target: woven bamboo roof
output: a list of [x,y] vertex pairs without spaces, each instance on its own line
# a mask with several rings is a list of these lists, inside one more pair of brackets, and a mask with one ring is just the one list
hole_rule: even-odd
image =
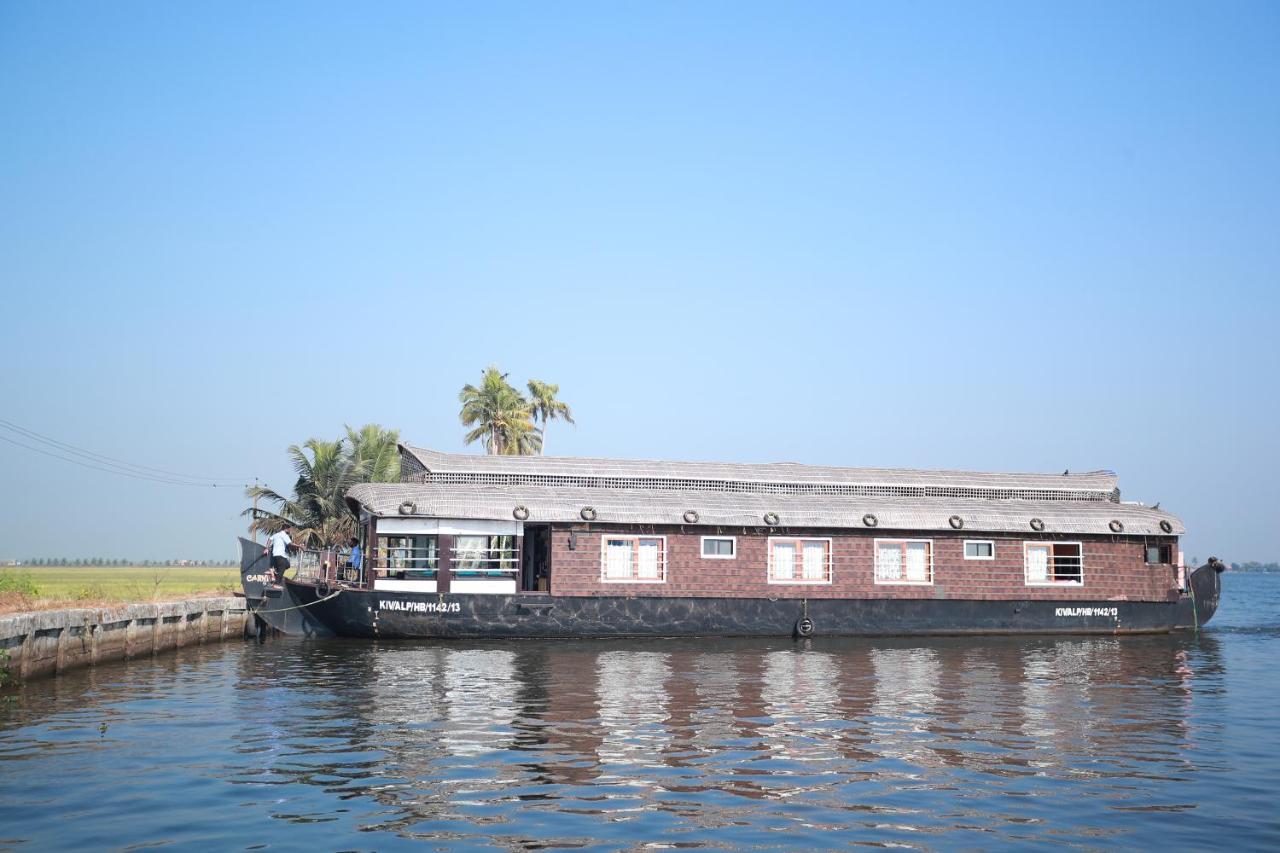
[[876,468],[836,468],[787,463],[760,464],[637,460],[596,458],[454,454],[401,445],[403,479],[410,481],[467,484],[516,484],[556,486],[562,485],[653,490],[663,489],[738,492],[775,492],[923,496],[1087,500],[1118,500],[1117,477],[1112,471],[1053,474],[1012,473]]
[[[518,506],[527,510],[529,522],[582,522],[584,506],[593,508],[599,524],[690,524],[687,513],[696,513],[696,525],[715,527],[816,527],[869,529],[863,518],[874,515],[875,530],[963,530],[967,532],[1033,532],[1032,519],[1042,522],[1044,533],[1116,533],[1113,522],[1119,524],[1124,535],[1161,535],[1185,532],[1182,523],[1169,513],[1139,504],[1120,503],[1115,473],[1106,471],[1064,474],[1038,474],[899,469],[818,467],[790,463],[748,464],[547,457],[513,457],[453,454],[401,445],[403,481],[396,484],[361,484],[347,495],[376,515],[477,519],[512,519]],[[768,513],[779,517],[772,525],[765,521]]]
[[[1175,534],[1185,533],[1182,522],[1170,513],[1138,504],[1108,502],[1002,500],[884,497],[873,498],[818,495],[653,491],[534,486],[496,486],[425,483],[358,484],[347,495],[377,516],[511,520],[518,506],[528,510],[527,522],[582,522],[584,507],[595,509],[595,524],[686,525],[692,527],[808,527],[870,529],[863,517],[875,515],[875,530],[922,531],[963,531],[967,533],[1033,533],[1032,519],[1041,519],[1044,533],[1113,533],[1111,521],[1121,522],[1123,535],[1166,535],[1159,523],[1166,520]],[[690,524],[684,516],[687,511],[697,512],[697,521]],[[767,513],[776,513],[777,521],[770,525],[764,520]],[[963,528],[952,527],[952,516],[959,516]]]

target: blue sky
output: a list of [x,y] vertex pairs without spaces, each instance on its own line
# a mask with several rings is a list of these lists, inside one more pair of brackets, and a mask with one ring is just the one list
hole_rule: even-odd
[[[48,3],[0,5],[0,276],[4,307],[0,417],[74,445],[153,467],[213,477],[255,475],[283,490],[291,484],[285,446],[373,420],[417,444],[461,451],[456,394],[487,365],[560,384],[579,426],[551,428],[549,450],[561,454],[1048,471],[1114,468],[1127,498],[1160,501],[1188,523],[1187,556],[1278,560],[1280,300],[1280,6],[1270,3],[530,4]],[[0,556],[232,557],[244,501],[238,489],[195,489],[117,478],[0,444]]]

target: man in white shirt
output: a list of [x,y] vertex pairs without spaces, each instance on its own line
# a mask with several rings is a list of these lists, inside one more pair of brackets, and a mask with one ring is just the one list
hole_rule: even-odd
[[290,562],[286,552],[292,544],[290,529],[283,529],[268,537],[266,551],[271,554],[271,566],[274,576],[274,582],[279,583],[283,580],[285,571],[290,567]]

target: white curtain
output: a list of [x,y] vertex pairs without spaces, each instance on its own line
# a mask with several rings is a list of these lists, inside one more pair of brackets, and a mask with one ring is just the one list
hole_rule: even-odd
[[907,544],[906,559],[906,577],[908,581],[917,582],[928,582],[928,554],[929,544],[922,542],[911,542]]
[[803,573],[806,580],[825,580],[826,543],[821,541],[804,542],[803,551]]
[[794,543],[773,543],[773,576],[775,580],[790,580],[794,577],[795,547]]
[[608,540],[606,548],[606,577],[612,579],[623,579],[630,578],[632,574],[632,540]]
[[455,568],[464,571],[475,571],[485,567],[482,561],[487,556],[488,536],[457,536],[455,544]]
[[891,581],[900,580],[902,576],[902,556],[900,544],[895,542],[885,542],[878,545],[876,564],[876,573],[877,579]]
[[638,577],[646,579],[656,579],[660,577],[661,540],[653,539],[641,539],[639,545]]
[[1049,546],[1036,545],[1027,547],[1026,555],[1027,567],[1027,582],[1032,583],[1041,583],[1047,581],[1048,577],[1049,551]]

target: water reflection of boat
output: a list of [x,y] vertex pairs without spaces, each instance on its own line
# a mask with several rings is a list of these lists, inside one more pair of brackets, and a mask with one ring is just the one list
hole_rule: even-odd
[[1122,501],[1111,472],[1052,475],[924,471],[454,455],[401,446],[403,483],[358,485],[347,495],[350,509],[358,517],[364,564],[354,568],[337,552],[304,553],[296,575],[271,596],[264,587],[261,547],[242,539],[243,588],[264,620],[287,633],[393,638],[757,635],[775,636],[1000,633],[1155,633],[1202,625],[1212,617],[1220,600],[1217,560],[1188,572],[1177,551],[1182,522],[1160,508]]
[[[1021,792],[1094,773],[1112,780],[1141,780],[1149,774],[1179,773],[1197,722],[1185,704],[1214,694],[1196,681],[1217,678],[1223,661],[1212,636],[1119,639],[1103,637],[825,640],[796,645],[731,638],[711,646],[686,640],[645,640],[626,650],[600,642],[393,644],[326,655],[327,644],[297,644],[286,651],[282,674],[305,673],[280,698],[306,710],[298,725],[265,734],[266,721],[256,716],[246,721],[246,740],[263,753],[274,737],[288,740],[273,775],[361,793],[387,805],[386,819],[394,826],[447,818],[462,800],[485,811],[524,796],[530,802],[568,798],[576,811],[686,807],[688,795],[716,791],[698,807],[698,820],[710,827],[733,819],[752,802],[826,792],[833,796],[864,779],[880,790],[913,786],[953,769],[965,784],[1001,785],[1010,778]],[[255,695],[269,678],[246,666],[246,691]]]

